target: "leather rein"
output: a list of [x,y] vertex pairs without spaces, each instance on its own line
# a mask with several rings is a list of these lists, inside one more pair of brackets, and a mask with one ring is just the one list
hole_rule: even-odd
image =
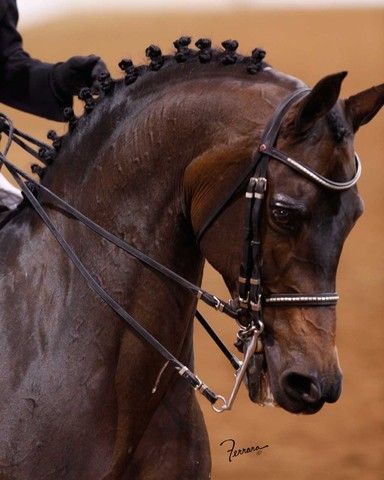
[[[263,134],[260,146],[250,165],[235,184],[231,192],[214,211],[196,236],[198,242],[245,182],[249,179],[245,195],[247,204],[246,209],[243,257],[240,269],[239,284],[239,297],[234,301],[226,302],[195,285],[102,227],[63,200],[53,192],[39,183],[7,159],[7,154],[13,141],[43,163],[46,152],[55,153],[52,147],[15,128],[7,116],[0,114],[0,130],[9,137],[4,151],[0,153],[0,167],[4,165],[20,187],[25,197],[46,225],[91,289],[134,330],[136,334],[160,353],[166,361],[151,392],[155,393],[161,374],[169,364],[175,368],[179,375],[210,402],[215,411],[220,412],[231,409],[253,354],[263,349],[260,337],[264,327],[262,312],[263,306],[326,306],[335,305],[339,297],[336,293],[293,294],[283,293],[268,295],[263,294],[261,271],[262,260],[261,247],[261,217],[263,201],[267,186],[267,170],[269,159],[273,158],[287,165],[307,178],[325,188],[341,191],[348,189],[356,184],[361,173],[361,166],[359,158],[355,153],[356,172],[353,178],[346,182],[335,182],[320,175],[296,160],[292,159],[274,147],[284,115],[292,104],[307,95],[311,91],[305,88],[295,91],[282,101],[273,114]],[[94,277],[62,235],[32,191],[30,185],[46,195],[63,210],[95,233],[134,257],[144,266],[158,272],[190,292],[209,306],[224,313],[237,321],[240,328],[237,337],[243,347],[244,357],[241,361],[229,351],[198,310],[195,316],[230,362],[235,370],[235,384],[228,400],[212,391],[199,377],[183,364],[136,320],[116,301],[112,298]],[[38,147],[38,151],[31,147],[28,143]],[[215,405],[219,399],[220,406]]]

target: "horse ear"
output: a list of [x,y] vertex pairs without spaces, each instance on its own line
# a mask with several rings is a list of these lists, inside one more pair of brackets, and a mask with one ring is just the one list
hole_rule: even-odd
[[369,122],[378,112],[384,104],[384,84],[373,87],[348,98],[345,102],[346,115],[353,127],[353,131],[356,132],[359,127]]
[[299,132],[303,132],[311,128],[315,123],[319,119],[332,109],[339,97],[341,86],[343,80],[348,73],[344,71],[338,73],[326,76],[317,83],[312,90],[301,102],[295,124],[295,129]]

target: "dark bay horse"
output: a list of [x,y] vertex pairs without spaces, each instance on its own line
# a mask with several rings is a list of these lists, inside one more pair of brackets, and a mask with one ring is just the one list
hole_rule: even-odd
[[[35,212],[26,205],[0,230],[0,354],[1,376],[0,403],[0,480],[27,480],[210,479],[209,443],[204,421],[193,390],[169,368],[165,370],[154,395],[151,390],[165,361],[147,344],[138,338],[88,287]],[[121,63],[126,79],[112,82],[95,102],[88,96],[86,100],[87,113],[79,119],[70,118],[70,131],[61,141],[61,148],[54,163],[48,168],[41,182],[95,221],[192,282],[200,283],[205,258],[221,273],[233,298],[239,295],[238,274],[243,239],[244,191],[233,197],[197,244],[195,236],[250,162],[268,120],[283,97],[304,86],[303,82],[269,67],[257,48],[249,58],[236,54],[236,42],[223,42],[224,50],[212,50],[207,40],[197,42],[198,51],[190,49],[185,39],[176,43],[177,55],[164,57],[153,45],[147,50],[150,66],[135,67],[128,60]],[[340,192],[327,191],[273,158],[268,166],[268,189],[263,215],[263,283],[269,293],[334,292],[338,260],[345,238],[363,209],[356,187]],[[335,307],[264,307],[264,377],[268,383],[265,396],[290,412],[315,413],[327,402],[337,401],[342,384],[335,343]],[[183,363],[193,368],[192,323],[197,302],[191,295],[93,234],[42,197],[42,201],[65,237],[107,291]],[[384,102],[384,85],[363,91],[345,100],[338,99],[345,72],[322,78],[305,98],[294,103],[283,120],[276,147],[328,178],[341,182],[351,178],[355,171],[353,140],[355,132],[378,112]]]

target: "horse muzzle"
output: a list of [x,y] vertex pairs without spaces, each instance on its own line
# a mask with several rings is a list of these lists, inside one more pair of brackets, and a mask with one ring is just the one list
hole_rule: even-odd
[[288,369],[281,374],[278,380],[278,390],[276,393],[276,400],[285,409],[293,413],[313,414],[319,411],[325,403],[335,403],[341,395],[342,375],[340,371],[335,372],[332,376],[301,372],[294,369]]
[[314,414],[320,410],[325,403],[335,403],[340,396],[342,388],[342,374],[338,365],[332,373],[323,374],[315,373],[313,369],[307,372],[303,369],[293,367],[285,369],[280,373],[272,359],[273,354],[267,346],[264,345],[255,352],[248,365],[245,381],[251,401],[263,406],[278,406],[292,413]]

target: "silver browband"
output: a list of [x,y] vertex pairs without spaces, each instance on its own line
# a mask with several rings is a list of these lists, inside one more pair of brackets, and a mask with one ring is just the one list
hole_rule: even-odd
[[354,153],[356,169],[355,175],[351,180],[344,182],[338,182],[330,180],[304,165],[296,160],[292,159],[273,147],[269,149],[266,147],[261,146],[260,148],[262,152],[267,154],[276,159],[284,163],[316,183],[318,183],[326,188],[340,191],[349,189],[356,184],[360,177],[362,171],[360,158],[356,152]]

